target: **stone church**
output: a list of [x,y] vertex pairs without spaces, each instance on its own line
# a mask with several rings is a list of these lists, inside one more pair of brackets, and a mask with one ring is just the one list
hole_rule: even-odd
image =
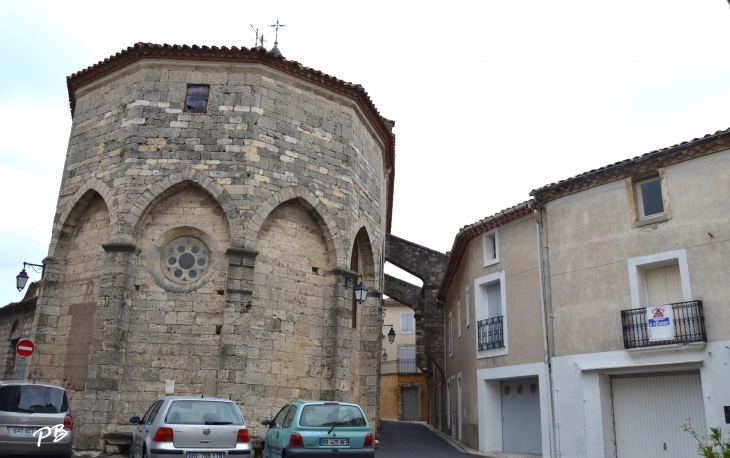
[[[38,347],[26,366],[24,377],[64,385],[69,391],[76,422],[76,449],[115,451],[109,438],[129,430],[128,417],[143,414],[153,400],[166,394],[223,396],[239,402],[253,436],[262,436],[259,418],[270,418],[287,401],[299,398],[359,402],[374,425],[378,416],[378,374],[380,362],[384,248],[392,213],[395,147],[392,122],[382,117],[362,87],[348,83],[263,49],[174,46],[139,43],[67,78],[72,125],[49,251],[33,312],[21,306],[1,317],[9,335],[25,328]],[[354,300],[352,282],[346,287],[346,277],[360,275],[369,295],[361,305]],[[17,360],[5,374],[17,377]]]

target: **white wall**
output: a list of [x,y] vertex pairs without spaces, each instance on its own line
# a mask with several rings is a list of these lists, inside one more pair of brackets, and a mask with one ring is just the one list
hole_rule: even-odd
[[[559,428],[557,432],[561,458],[604,458],[614,457],[613,417],[612,413],[610,375],[659,373],[700,370],[707,427],[721,427],[727,431],[730,426],[725,424],[723,405],[730,405],[730,348],[730,341],[709,342],[705,348],[698,351],[674,351],[631,356],[628,351],[618,351],[557,357],[552,361],[557,372],[555,388]],[[686,434],[680,430],[677,434]],[[699,432],[705,434],[710,431]]]

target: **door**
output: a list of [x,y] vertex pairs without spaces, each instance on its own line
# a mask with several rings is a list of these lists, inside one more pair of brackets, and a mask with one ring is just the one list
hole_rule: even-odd
[[[267,458],[281,458],[283,447],[282,443],[283,439],[280,434],[286,413],[290,405],[285,405],[269,423],[267,432],[264,439],[265,445],[265,449]],[[289,438],[287,436],[287,444]]]
[[402,421],[419,421],[418,408],[418,387],[402,387]]
[[528,453],[542,454],[542,438],[539,389],[538,377],[530,378],[505,380],[501,381],[502,423],[503,452]]
[[689,433],[685,433],[682,428],[687,418],[691,418],[692,427],[702,435],[707,431],[704,408],[700,374],[696,373],[649,376],[617,377],[612,378],[612,391],[617,454],[617,458],[683,458],[697,456],[697,442]]
[[456,388],[456,383],[455,376],[451,376],[451,436],[455,439],[457,435],[457,430],[458,426],[457,419],[457,411]]
[[147,412],[142,418],[138,424],[136,434],[133,435],[133,444],[132,442],[133,453],[137,456],[142,456],[142,451],[146,437],[149,433],[149,426],[155,419],[158,412],[164,401],[162,400],[158,400],[149,408]]

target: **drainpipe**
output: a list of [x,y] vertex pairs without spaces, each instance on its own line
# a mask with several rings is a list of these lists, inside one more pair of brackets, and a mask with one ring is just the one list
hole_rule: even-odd
[[[542,229],[544,211],[540,211],[539,219],[537,208],[534,212],[536,224],[537,250],[540,294],[544,351],[544,359],[547,375],[549,398],[549,414],[551,421],[550,445],[551,449],[551,457],[556,458],[560,456],[558,430],[559,426],[557,410],[557,390],[553,390],[556,385],[555,372],[552,367],[552,361],[549,343],[549,339],[547,319],[549,317],[551,321],[550,329],[552,332],[552,307],[546,309],[546,303],[551,303],[551,298],[546,301],[545,277],[543,273],[543,246]],[[544,261],[548,261],[547,254]],[[545,232],[547,235],[547,230],[545,227]],[[547,247],[544,248],[547,252]]]

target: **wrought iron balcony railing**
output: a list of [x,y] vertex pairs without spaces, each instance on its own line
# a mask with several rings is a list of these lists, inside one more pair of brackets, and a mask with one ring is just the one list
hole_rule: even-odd
[[485,350],[504,347],[504,329],[503,316],[500,316],[478,321],[478,346],[479,350]]
[[399,360],[385,361],[381,362],[381,374],[391,374],[398,373],[402,374],[413,373],[417,373],[419,372],[417,368],[415,359],[397,359]]
[[702,301],[690,301],[672,304],[674,333],[674,340],[650,341],[647,327],[646,308],[630,309],[621,311],[624,345],[626,349],[657,346],[682,343],[707,342],[702,305]]

